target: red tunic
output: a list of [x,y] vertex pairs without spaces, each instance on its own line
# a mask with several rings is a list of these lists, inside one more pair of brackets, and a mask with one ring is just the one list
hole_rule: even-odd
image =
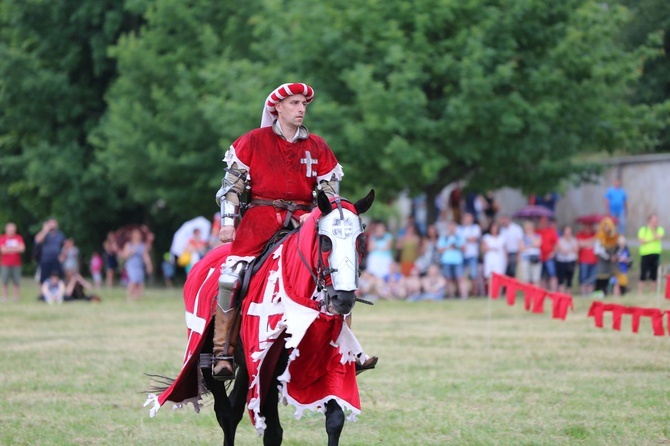
[[[253,130],[240,137],[234,142],[226,156],[226,162],[230,165],[237,163],[238,167],[248,171],[251,196],[266,199],[281,199],[289,201],[313,202],[312,193],[321,179],[330,180],[332,175],[337,175],[339,165],[331,149],[321,137],[310,134],[307,139],[300,139],[292,143],[275,134],[271,126]],[[240,222],[230,252],[230,256],[257,256],[271,237],[282,227],[286,212],[270,206],[256,206],[248,210]],[[293,214],[298,217],[306,212],[299,210]]]

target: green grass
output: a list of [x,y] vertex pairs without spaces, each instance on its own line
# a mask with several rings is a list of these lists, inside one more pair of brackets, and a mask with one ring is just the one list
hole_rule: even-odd
[[[564,321],[551,320],[549,312],[541,315],[524,312],[521,304],[509,308],[504,301],[473,300],[432,303],[378,302],[374,307],[358,306],[353,327],[366,350],[381,357],[377,369],[361,375],[359,381],[363,410],[356,423],[346,423],[342,438],[342,445],[654,445],[670,444],[668,385],[670,366],[666,358],[670,337],[652,337],[649,319],[643,319],[639,335],[631,333],[626,315],[621,333],[607,328],[598,330],[586,315],[590,300],[576,298],[576,310]],[[209,399],[199,415],[190,406],[174,412],[168,404],[152,419],[143,405],[149,380],[144,372],[174,376],[180,367],[186,339],[180,290],[149,289],[140,303],[127,304],[123,288],[102,293],[102,304],[74,303],[53,307],[35,302],[36,289],[26,279],[20,303],[0,303],[0,445],[187,445],[220,444],[222,439]],[[323,414],[309,414],[297,422],[290,407],[281,407],[286,445],[326,444]],[[238,445],[262,445],[246,415],[239,428]],[[622,303],[669,308],[664,300],[653,296],[627,296]]]

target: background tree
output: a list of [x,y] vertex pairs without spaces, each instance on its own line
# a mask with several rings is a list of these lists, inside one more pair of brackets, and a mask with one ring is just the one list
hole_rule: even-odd
[[246,58],[251,39],[249,23],[255,2],[241,4],[211,0],[188,4],[178,0],[159,0],[150,6],[145,15],[147,23],[139,32],[124,35],[110,52],[118,61],[119,77],[107,94],[109,109],[99,128],[92,134],[91,141],[98,147],[97,158],[107,169],[108,181],[116,181],[127,187],[130,198],[150,210],[150,218],[161,222],[166,243],[181,222],[199,215],[212,216],[216,211],[215,194],[224,173],[222,160],[226,149],[235,138],[257,125],[267,84],[258,80],[263,69]]
[[342,193],[355,196],[374,186],[384,199],[405,190],[428,193],[428,202],[451,181],[464,178],[481,190],[509,186],[540,193],[554,188],[560,180],[587,177],[594,167],[577,160],[584,153],[619,150],[634,151],[655,146],[660,129],[667,125],[668,100],[630,102],[640,76],[661,53],[660,40],[641,39],[627,46],[622,33],[631,18],[626,7],[589,0],[571,0],[549,3],[540,0],[408,1],[334,0],[330,2],[255,0],[233,5],[221,1],[181,2],[177,0],[92,1],[0,0],[0,170],[9,188],[0,193],[0,204],[34,222],[49,214],[58,215],[71,232],[97,240],[100,232],[130,220],[154,223],[165,243],[181,221],[199,214],[210,216],[215,210],[213,197],[223,173],[222,155],[234,138],[259,125],[262,103],[271,89],[285,81],[305,80],[314,86],[318,96],[309,113],[309,129],[326,137],[346,169]]
[[115,61],[107,56],[108,47],[122,33],[138,26],[143,5],[139,1],[124,3],[110,0],[63,0],[59,1],[28,0],[20,2],[0,1],[0,172],[3,184],[0,194],[0,208],[7,209],[8,217],[19,222],[22,231],[37,232],[43,219],[50,215],[56,216],[64,228],[81,243],[96,243],[97,250],[105,229],[128,218],[139,210],[124,197],[125,186],[105,180],[105,166],[96,163],[92,146],[87,142],[88,134],[106,110],[103,97],[115,73]]
[[[670,98],[670,2],[659,0],[622,0],[621,3],[630,8],[632,15],[630,22],[624,27],[622,37],[628,48],[635,48],[651,40],[661,42],[658,55],[645,61],[641,78],[637,84],[633,98],[633,103],[652,104],[667,103]],[[670,126],[667,125],[661,130],[658,143],[653,149],[660,152],[670,152]]]
[[629,106],[629,92],[639,77],[641,59],[653,57],[657,50],[642,46],[630,51],[620,44],[619,33],[629,17],[624,8],[591,1],[542,2],[538,0],[446,2],[436,0],[369,2],[362,0],[335,1],[307,8],[307,0],[301,0],[289,10],[278,3],[264,16],[273,18],[258,26],[258,35],[271,34],[269,54],[276,54],[283,49],[292,58],[278,58],[285,71],[316,79],[322,102],[315,111],[317,121],[346,166],[345,187],[375,184],[383,193],[392,194],[407,186],[413,193],[427,191],[429,203],[444,186],[457,179],[466,178],[481,191],[509,186],[536,193],[551,190],[563,178],[582,178],[595,168],[575,161],[575,155],[614,149],[636,150],[653,145],[655,133],[662,124],[662,109],[642,104]]

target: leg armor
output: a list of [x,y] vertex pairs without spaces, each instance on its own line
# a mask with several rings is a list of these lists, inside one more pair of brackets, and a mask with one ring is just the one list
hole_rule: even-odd
[[219,283],[218,306],[225,312],[230,312],[233,293],[236,292],[240,285],[240,278],[241,274],[247,267],[248,263],[244,261],[240,261],[229,267],[225,264],[221,266],[221,273],[219,279]]
[[219,292],[214,324],[212,375],[214,379],[221,380],[234,379],[234,365],[233,360],[234,352],[237,342],[239,326],[236,322],[236,314],[231,306],[233,295],[240,286],[240,275],[247,266],[247,262],[239,261],[232,266],[222,265],[219,281]]

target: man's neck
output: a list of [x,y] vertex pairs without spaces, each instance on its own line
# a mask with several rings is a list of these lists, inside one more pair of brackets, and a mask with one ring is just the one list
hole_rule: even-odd
[[307,130],[304,126],[297,127],[287,124],[282,125],[279,120],[275,120],[273,126],[273,131],[278,135],[290,142],[294,142],[299,139],[306,139],[309,134]]
[[289,141],[293,141],[295,138],[296,132],[298,131],[298,127],[288,124],[285,123],[284,125],[280,127],[285,138]]

